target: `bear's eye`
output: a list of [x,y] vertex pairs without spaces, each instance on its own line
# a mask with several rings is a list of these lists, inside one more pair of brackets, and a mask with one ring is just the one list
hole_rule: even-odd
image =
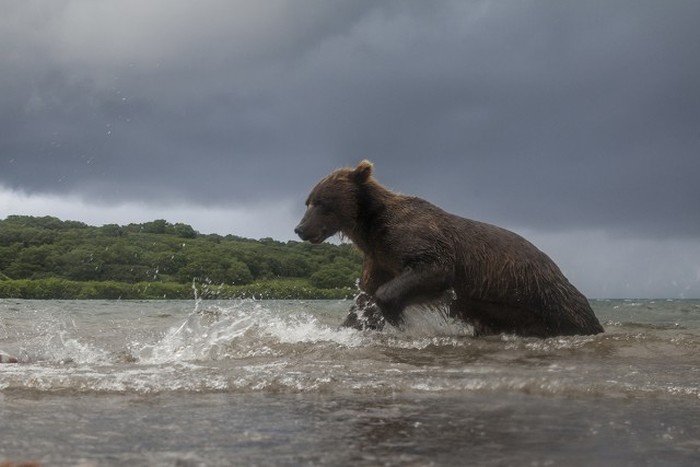
[[312,203],[314,207],[325,213],[326,212],[330,211],[331,207],[331,205],[329,201],[325,199],[317,199]]

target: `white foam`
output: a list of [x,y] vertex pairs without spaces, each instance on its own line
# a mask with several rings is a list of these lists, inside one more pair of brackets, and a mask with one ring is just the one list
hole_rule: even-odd
[[364,344],[362,334],[350,329],[336,329],[323,324],[310,314],[302,312],[285,316],[266,308],[262,304],[249,301],[241,301],[225,307],[210,307],[203,311],[196,308],[181,324],[170,329],[157,343],[142,345],[139,349],[137,344],[131,346],[137,348],[135,354],[139,361],[145,364],[155,364],[172,362],[206,360],[215,360],[223,358],[239,358],[275,354],[274,345],[281,344],[312,343],[331,342],[343,347],[356,347]]
[[302,313],[285,320],[279,318],[275,318],[268,322],[265,332],[269,335],[277,339],[279,342],[291,344],[296,343],[311,343],[330,342],[347,347],[357,347],[364,344],[365,340],[362,334],[352,329],[346,328],[333,328],[322,324],[314,317],[306,313]]

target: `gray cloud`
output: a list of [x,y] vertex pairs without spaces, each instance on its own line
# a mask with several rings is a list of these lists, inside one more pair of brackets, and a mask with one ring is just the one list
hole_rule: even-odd
[[0,59],[4,65],[0,88],[0,185],[33,193],[77,193],[96,201],[114,203],[146,199],[233,206],[291,198],[303,200],[311,184],[330,170],[368,157],[376,162],[377,178],[397,190],[424,196],[454,212],[507,225],[540,230],[604,229],[648,237],[697,237],[700,232],[698,211],[700,162],[700,56],[693,49],[700,39],[698,2],[418,1],[361,2],[279,1],[146,2],[30,1],[11,3],[0,22]]

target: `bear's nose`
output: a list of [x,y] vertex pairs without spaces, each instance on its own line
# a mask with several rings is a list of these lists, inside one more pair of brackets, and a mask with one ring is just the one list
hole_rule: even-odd
[[303,225],[302,224],[304,223],[300,223],[297,227],[295,227],[294,231],[300,238],[303,241],[309,240],[310,235],[307,233]]

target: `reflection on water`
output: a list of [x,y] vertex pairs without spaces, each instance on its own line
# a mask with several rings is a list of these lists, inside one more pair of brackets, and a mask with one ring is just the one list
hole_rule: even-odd
[[700,301],[602,301],[592,303],[607,332],[601,335],[530,340],[511,336],[471,338],[468,327],[413,309],[406,330],[362,331],[339,328],[348,302],[258,301],[204,302],[49,302],[0,300],[0,354],[14,355],[26,363],[0,365],[0,458],[37,458],[49,465],[73,465],[89,462],[112,465],[231,465],[231,460],[260,465],[336,464],[371,465],[449,465],[469,463],[488,465],[640,465],[693,465],[700,457]]
[[188,394],[167,393],[156,395],[97,395],[70,397],[42,394],[6,395],[2,401],[3,419],[16,421],[0,429],[6,455],[40,458],[48,465],[76,465],[98,459],[104,465],[529,465],[645,465],[691,465],[700,459],[700,449],[697,404],[662,401],[601,400],[585,401],[506,394],[498,395],[452,394],[432,395],[420,393],[378,397],[344,396],[321,394]]

